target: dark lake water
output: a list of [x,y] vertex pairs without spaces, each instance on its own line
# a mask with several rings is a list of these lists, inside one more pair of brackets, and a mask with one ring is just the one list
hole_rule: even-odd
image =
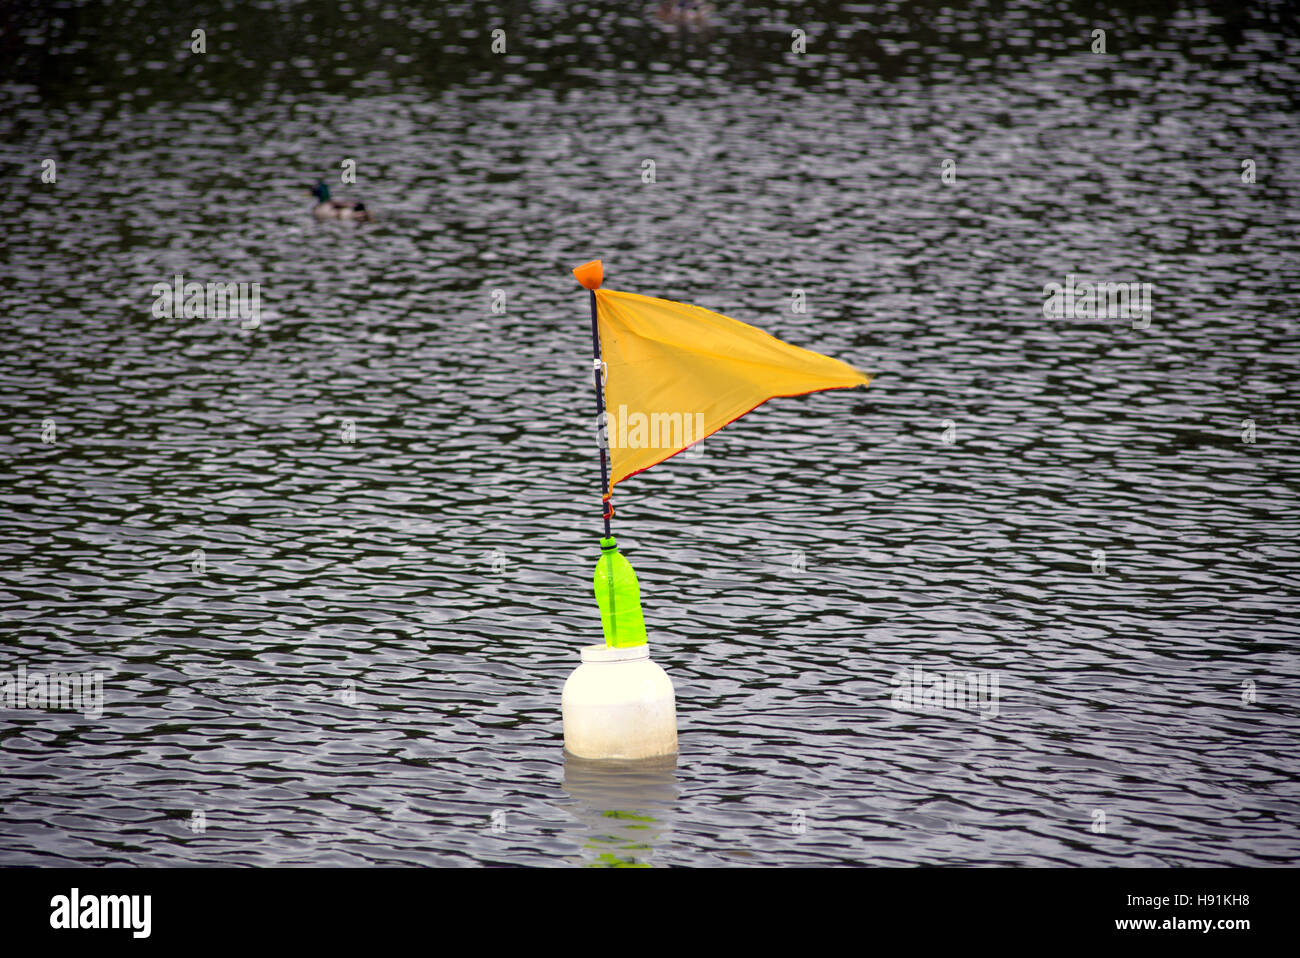
[[[0,216],[0,672],[101,672],[104,713],[0,709],[0,864],[1281,865],[1300,861],[1300,421],[1300,164],[1300,33],[1285,6],[1207,3],[744,5],[718,1],[707,31],[665,29],[647,4],[378,5],[307,3],[240,10],[216,5],[8,6],[0,39]],[[619,485],[615,533],[640,578],[653,656],[676,682],[681,751],[675,766],[621,771],[564,760],[560,686],[601,630],[590,586],[600,530],[586,299],[568,270],[601,256],[609,287],[699,304],[877,373],[870,389],[772,401],[681,457]],[[1044,286],[1068,277],[1153,284],[1148,320],[1045,317]],[[186,280],[259,283],[261,322],[153,316],[154,284]],[[998,713],[896,708],[895,677],[916,672],[995,677]],[[378,213],[374,225],[316,223],[304,188],[322,176]],[[190,53],[191,30],[207,25],[207,53]],[[356,160],[356,185],[339,184],[343,160]]]

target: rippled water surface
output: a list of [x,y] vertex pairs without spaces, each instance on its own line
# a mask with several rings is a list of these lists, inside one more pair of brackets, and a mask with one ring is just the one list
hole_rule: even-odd
[[[1279,865],[1300,860],[1298,478],[1300,34],[1281,7],[1236,5],[872,4],[824,9],[719,3],[707,31],[667,30],[638,5],[232,9],[196,7],[209,52],[189,53],[190,23],[151,4],[8,14],[0,120],[6,176],[0,270],[0,670],[103,671],[105,713],[0,711],[0,862],[7,864],[908,864]],[[870,389],[772,401],[681,457],[619,485],[615,532],[640,578],[654,656],[676,681],[681,752],[675,766],[615,770],[564,759],[558,694],[581,646],[601,639],[590,583],[600,529],[586,302],[568,269],[600,255],[611,287],[701,304],[877,373]],[[1043,286],[1071,275],[1155,285],[1151,322],[1043,318]],[[179,273],[191,280],[259,282],[262,323],[153,317],[153,286]],[[913,669],[997,677],[998,714],[895,709],[894,677]],[[376,224],[317,224],[303,188],[351,157]],[[507,54],[489,53],[495,27],[507,29]],[[1107,54],[1091,53],[1092,29],[1106,28]],[[57,182],[41,183],[42,159],[56,159]]]

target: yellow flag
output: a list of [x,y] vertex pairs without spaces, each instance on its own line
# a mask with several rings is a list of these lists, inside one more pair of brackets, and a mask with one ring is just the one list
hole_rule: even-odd
[[601,289],[595,291],[601,355],[606,365],[605,395],[607,436],[612,468],[604,499],[609,499],[616,483],[677,454],[772,398],[867,385],[872,377],[840,361],[783,342],[747,324],[695,306],[623,292]]

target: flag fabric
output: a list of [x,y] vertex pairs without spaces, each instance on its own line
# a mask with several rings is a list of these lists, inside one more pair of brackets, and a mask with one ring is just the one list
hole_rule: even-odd
[[772,398],[867,385],[872,377],[843,362],[784,342],[752,326],[696,306],[624,292],[595,289],[601,356],[605,364],[606,434],[612,468],[604,498],[608,501],[616,484],[688,448]]

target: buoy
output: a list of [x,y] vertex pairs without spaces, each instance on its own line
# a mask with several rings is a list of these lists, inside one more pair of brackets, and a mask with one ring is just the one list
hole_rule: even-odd
[[649,645],[644,643],[633,647],[588,646],[581,649],[581,664],[570,674],[563,688],[561,702],[565,750],[579,759],[643,759],[676,754],[677,746],[674,686],[665,671],[649,658]]
[[[604,536],[594,582],[606,643],[581,649],[582,664],[570,675],[561,693],[565,749],[579,758],[635,760],[677,752],[674,691],[669,677],[650,659],[635,573],[618,551],[611,533],[614,485],[672,457],[773,398],[868,385],[872,376],[838,360],[785,343],[745,323],[687,304],[605,289],[602,261],[595,259],[572,270],[576,280],[588,292],[592,340],[592,375],[596,406],[596,430],[601,469],[601,499]],[[607,388],[611,405],[626,421],[626,409],[650,425],[651,445],[618,430],[619,442],[612,442],[613,417],[606,412]],[[675,5],[674,9],[700,10],[695,2]]]
[[[613,515],[606,443],[603,438],[600,444],[604,533],[593,582],[606,643],[581,649],[581,664],[571,673],[562,690],[561,703],[565,750],[577,758],[597,760],[638,760],[677,754],[675,698],[671,680],[660,666],[651,661],[635,572],[619,552],[609,526]],[[598,259],[574,269],[574,275],[589,292],[593,346],[593,378],[599,420],[605,419],[601,351],[596,293],[603,281],[603,266]]]

